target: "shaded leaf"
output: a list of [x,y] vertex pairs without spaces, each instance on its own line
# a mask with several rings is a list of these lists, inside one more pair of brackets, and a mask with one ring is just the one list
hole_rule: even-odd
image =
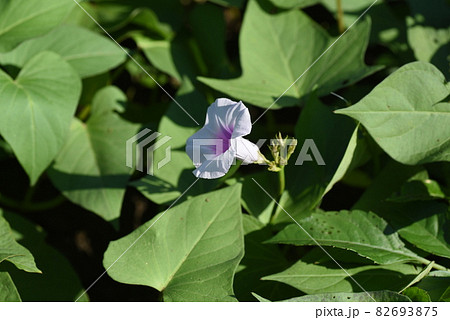
[[408,297],[414,302],[431,302],[431,301],[430,297],[426,291],[417,287],[412,287],[405,289],[402,293]]
[[388,203],[381,209],[379,210],[383,215],[404,239],[421,249],[434,254],[448,258],[450,258],[450,245],[448,241],[450,234],[450,222],[447,216],[448,208],[446,204],[435,201],[430,201],[424,202],[416,201],[402,204]]
[[[45,241],[46,234],[42,229],[21,216],[10,212],[6,212],[5,216],[11,224],[16,241],[24,245],[32,251],[35,258],[42,271],[42,274],[36,274],[26,273],[6,265],[7,270],[11,276],[20,294],[23,301],[66,301],[73,302],[83,293],[84,289],[75,271],[69,262],[64,256]],[[88,295],[86,294],[77,301],[88,301]]]
[[[264,277],[263,280],[273,280],[282,282],[292,286],[308,294],[343,292],[360,292],[362,289],[351,279],[350,279],[345,271],[339,268],[334,264],[332,267],[299,261],[286,270],[280,273]],[[347,272],[366,290],[370,291],[385,290],[387,289],[397,291],[406,285],[418,272],[415,267],[407,264],[391,264],[393,265],[380,266],[370,265],[358,267],[345,267]]]
[[14,264],[18,268],[27,272],[31,272],[42,273],[36,266],[34,258],[27,248],[24,247],[15,241],[14,237],[9,224],[3,216],[1,209],[0,210],[0,263],[6,260]]
[[[182,194],[193,182],[196,177],[191,173],[195,168],[191,160],[185,151],[186,140],[199,129],[197,126],[175,103],[171,103],[166,113],[162,118],[159,124],[158,130],[161,134],[163,139],[171,138],[160,147],[155,149],[153,153],[153,162],[150,164],[153,171],[153,175],[146,175],[142,178],[136,181],[129,183],[136,187],[141,193],[152,201],[159,204],[167,203],[174,200]],[[202,121],[204,119],[208,105],[202,94],[195,89],[189,79],[185,78],[181,87],[175,99],[198,121]],[[200,179],[190,190],[189,194],[194,195],[209,191],[221,182],[218,180],[208,180]],[[168,147],[170,151],[170,161],[164,164],[167,157]]]
[[273,281],[261,281],[261,277],[281,271],[289,266],[288,262],[276,245],[262,243],[273,235],[271,230],[254,217],[247,215],[243,215],[243,222],[245,237],[245,254],[239,266],[235,276],[234,287],[236,296],[239,301],[253,301],[255,296],[255,292],[274,300],[279,300],[288,298],[299,294],[299,292],[291,287],[281,283]]
[[416,24],[412,21],[408,21],[411,25],[408,29],[408,42],[413,50],[416,59],[420,61],[431,62],[441,70],[447,77],[450,76],[450,64],[449,60],[450,52],[449,45],[450,47],[450,28],[444,29],[436,29],[428,26],[424,26]]
[[125,159],[126,141],[137,133],[139,126],[128,122],[121,118],[118,112],[123,111],[123,105],[126,101],[126,96],[116,87],[106,87],[98,92],[93,101],[91,114],[85,125],[78,119],[73,120],[69,136],[64,146],[57,157],[54,164],[48,172],[53,183],[70,200],[110,221],[119,217],[125,191],[131,171],[126,165]]
[[440,301],[441,297],[445,297],[444,295],[447,291],[450,286],[450,271],[433,271],[419,283],[416,286],[421,289],[425,290],[429,295],[432,301]]
[[[348,163],[353,154],[355,145],[356,131],[354,122],[344,117],[336,115],[325,105],[315,98],[311,98],[302,112],[296,126],[295,136],[298,141],[297,151],[292,156],[288,165],[285,169],[286,173],[286,190],[281,197],[273,222],[278,223],[292,223],[292,219],[280,208],[284,208],[294,219],[307,216],[316,209],[325,193],[334,183],[338,181],[349,165]],[[306,144],[307,139],[312,140],[325,164],[324,166],[308,146],[305,150],[307,155],[311,156],[310,160],[303,159],[304,155],[300,156],[301,150]]]

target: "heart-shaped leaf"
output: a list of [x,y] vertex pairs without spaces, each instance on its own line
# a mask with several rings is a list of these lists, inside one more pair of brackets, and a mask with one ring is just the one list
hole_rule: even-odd
[[130,234],[118,240],[111,242],[105,254],[104,265],[111,277],[117,281],[127,283],[151,286],[163,292],[164,301],[234,301],[232,285],[235,271],[244,253],[244,245],[240,204],[240,188],[238,184],[221,190],[201,195],[191,199],[160,214]]
[[[319,95],[325,95],[348,84],[355,82],[379,69],[380,68],[366,66],[363,58],[367,46],[370,28],[370,23],[368,19],[352,28],[325,53],[335,40],[302,11],[297,10],[287,11],[274,15],[267,13],[256,1],[252,0],[248,3],[240,37],[240,55],[243,72],[240,78],[229,80],[198,78],[204,83],[221,92],[263,108],[268,108],[289,88],[283,98],[277,101],[274,107],[292,106],[298,104],[300,99],[317,87]],[[303,77],[291,87],[290,86],[304,73]]]
[[75,26],[60,26],[42,37],[32,39],[24,42],[10,52],[4,54],[0,54],[0,64],[22,67],[30,58],[43,51],[51,51],[57,53],[75,69],[82,78],[93,76],[104,72],[117,66],[125,60],[125,53],[114,43],[110,40],[91,31]]
[[0,122],[0,133],[10,145],[18,159],[30,178],[31,184],[35,183],[40,175],[48,166],[57,154],[65,141],[70,125],[71,120],[75,111],[81,90],[81,82],[78,76],[71,66],[55,53],[47,52],[42,52],[28,61],[15,80],[0,69]]
[[28,39],[44,34],[60,23],[73,8],[76,2],[70,0],[42,0],[38,1],[20,0],[2,0],[0,3],[0,52],[8,51],[21,42]]
[[126,165],[125,159],[126,141],[137,133],[139,126],[125,121],[117,112],[122,110],[126,99],[125,95],[118,89],[114,87],[106,87],[97,93],[93,100],[91,115],[85,124],[77,119],[73,120],[69,136],[64,146],[55,160],[54,164],[48,172],[53,183],[67,198],[83,207],[96,213],[106,220],[110,221],[119,217],[126,186],[128,182],[131,171]]
[[402,163],[410,165],[438,161],[450,161],[450,103],[443,102],[450,94],[449,87],[442,73],[431,64],[423,62],[414,62],[400,68],[381,83],[358,103],[350,107],[335,112],[347,115],[361,122],[378,144],[393,158]]

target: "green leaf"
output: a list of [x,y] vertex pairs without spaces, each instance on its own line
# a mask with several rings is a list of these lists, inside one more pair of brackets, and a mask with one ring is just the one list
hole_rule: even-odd
[[[181,53],[181,57],[183,57],[184,50],[176,47],[177,45],[167,40],[154,40],[144,36],[140,34],[134,34],[133,38],[137,45],[144,53],[147,58],[156,68],[169,75],[175,78],[180,82],[182,78],[182,73],[189,73],[193,72],[189,66],[187,71],[183,71],[179,72],[171,52],[175,52]],[[187,63],[183,65],[191,66],[191,63]]]
[[245,0],[208,0],[211,2],[221,5],[229,7],[232,6],[241,8]]
[[302,78],[286,92],[282,99],[277,101],[273,108],[298,105],[300,99],[317,87],[319,95],[326,95],[335,90],[357,81],[379,69],[375,67],[369,67],[365,65],[363,59],[367,44],[370,28],[370,22],[366,20],[355,26],[344,36],[308,71],[307,70],[314,62],[335,40],[303,12],[297,10],[284,12],[274,15],[268,14],[256,1],[252,0],[247,7],[240,36],[240,55],[243,72],[240,78],[229,80],[199,78],[199,80],[213,88],[228,95],[263,108],[267,108],[293,84],[299,76],[306,72]]
[[0,272],[0,302],[20,302],[22,301],[18,292],[10,276],[7,272]]
[[412,287],[405,289],[403,292],[403,294],[410,298],[413,302],[431,302],[431,301],[430,297],[426,291],[417,287]]
[[307,295],[286,300],[282,302],[374,302],[374,300],[377,302],[412,302],[409,298],[405,296],[392,291],[386,290],[381,291],[375,291],[355,293],[329,293],[313,295]]
[[450,302],[450,285],[446,290],[442,295],[443,296],[441,296],[439,301],[446,302]]
[[264,197],[261,196],[261,189],[255,185],[254,179],[270,194],[275,195],[278,191],[278,178],[276,174],[268,174],[266,171],[254,174],[248,175],[237,181],[242,183],[242,194],[241,198],[243,207],[252,215],[260,220],[264,224],[269,223],[275,204],[275,203],[271,198],[266,196]]
[[[67,259],[59,252],[45,241],[46,235],[42,228],[32,223],[28,220],[14,213],[9,212],[5,212],[5,216],[8,220],[14,233],[15,240],[30,249],[42,271],[42,274],[26,273],[9,266],[6,268],[14,282],[18,290],[23,301],[74,301],[85,291],[75,271]],[[89,301],[88,296],[84,295],[79,301]]]
[[406,0],[409,5],[412,16],[417,19],[424,22],[428,25],[438,28],[448,27],[448,17],[450,14],[450,6],[447,0],[434,0],[432,6],[428,5],[428,3],[421,0]]
[[430,64],[422,62],[414,62],[400,68],[381,83],[370,93],[358,103],[350,107],[335,112],[347,115],[361,122],[380,146],[385,151],[393,158],[402,163],[410,165],[438,161],[450,161],[450,155],[450,103],[440,102],[449,96],[449,89],[446,85],[446,80],[440,71]]
[[70,11],[74,8],[75,2],[71,0],[43,0],[39,1],[19,0],[3,0],[0,4],[0,52],[4,52],[12,49],[18,44],[23,41],[46,33],[61,22]]
[[40,175],[48,166],[57,154],[64,143],[81,91],[81,82],[78,76],[71,66],[55,53],[47,52],[42,52],[28,61],[15,80],[0,69],[0,114],[0,133],[12,148],[19,161],[29,176],[31,184],[35,183]]
[[119,217],[126,186],[127,186],[131,171],[126,165],[125,158],[126,141],[137,133],[139,126],[126,121],[117,113],[123,110],[123,104],[127,102],[125,96],[117,87],[106,87],[98,92],[93,101],[91,115],[85,124],[77,119],[73,120],[70,133],[65,144],[48,173],[55,186],[71,201],[99,215],[109,222]]
[[421,249],[434,254],[448,258],[450,258],[450,245],[448,241],[450,234],[450,222],[447,216],[448,210],[448,206],[443,203],[435,201],[417,201],[400,204],[390,203],[386,202],[384,208],[379,210],[383,215],[404,239]]
[[432,301],[440,301],[441,299],[447,291],[450,286],[450,271],[433,271],[419,283],[416,285],[421,289],[425,290],[429,295]]
[[440,199],[445,199],[446,196],[437,182],[430,179],[427,178],[423,179],[412,179],[403,184],[400,191],[396,192],[387,199],[387,201],[395,202],[399,203],[414,201],[422,201]]
[[32,39],[24,42],[12,51],[4,54],[0,54],[0,64],[7,65],[13,65],[19,67],[23,67],[30,58],[43,51],[51,51],[57,53],[77,71],[81,78],[89,77],[100,74],[113,68],[122,63],[125,59],[125,53],[114,43],[110,40],[91,31],[75,26],[60,26],[42,37]]
[[170,209],[167,213],[163,212],[128,235],[116,241],[111,242],[105,254],[104,265],[111,277],[117,281],[127,283],[151,286],[163,292],[164,301],[234,301],[232,288],[234,273],[244,253],[244,243],[242,225],[242,216],[240,206],[240,187],[237,185],[198,196]]
[[[343,292],[358,292],[362,290],[342,269],[338,268],[336,264],[320,265],[299,261],[286,270],[280,273],[264,277],[263,280],[273,280],[282,282],[292,286],[308,294]],[[418,272],[415,267],[407,264],[391,264],[393,265],[382,266],[368,265],[366,266],[346,268],[346,271],[366,290],[373,291],[390,289],[397,291],[406,285]]]
[[273,300],[279,300],[288,298],[299,294],[299,292],[291,287],[278,282],[270,281],[261,281],[261,277],[285,270],[290,265],[276,245],[262,243],[271,237],[272,233],[269,227],[265,226],[258,220],[254,217],[247,215],[243,215],[243,224],[245,236],[245,254],[239,266],[238,271],[235,276],[234,289],[236,296],[239,301],[254,301],[252,295],[255,296],[255,292],[268,297]]
[[260,302],[271,302],[271,301],[258,295],[258,294],[252,292],[252,295]]
[[321,2],[323,0],[270,0],[274,5],[280,8],[288,9],[295,8],[301,8],[310,6]]
[[407,31],[408,41],[414,52],[416,59],[420,61],[431,62],[441,70],[446,76],[450,76],[450,69],[449,60],[450,52],[449,48],[450,38],[450,28],[444,29],[436,29],[428,26],[414,25],[414,21],[408,20],[411,25]]
[[292,224],[288,226],[271,239],[268,243],[280,243],[298,245],[302,246],[307,245],[312,245],[333,246],[354,251],[360,255],[368,258],[379,264],[389,264],[398,262],[415,261],[422,261],[422,258],[406,248],[404,244],[392,228],[384,220],[373,213],[356,210],[354,211],[326,212],[315,212],[309,217],[297,221],[309,234],[309,235],[296,224]]
[[0,263],[6,260],[14,264],[18,268],[27,272],[31,272],[42,273],[36,266],[35,261],[32,254],[27,249],[16,242],[12,233],[10,226],[6,220],[3,216],[1,209],[0,210]]
[[153,10],[145,8],[135,8],[133,11],[137,12],[130,15],[130,23],[143,27],[147,31],[152,34],[158,37],[165,39],[169,39],[173,38],[173,31],[169,25],[165,23],[160,22],[158,17]]
[[211,4],[205,4],[203,5],[194,7],[189,16],[189,21],[198,50],[194,48],[194,53],[198,62],[197,63],[205,66],[202,71],[210,76],[219,76],[227,75],[228,63],[226,44],[226,25],[225,16],[222,8],[216,6]]
[[424,169],[420,166],[409,166],[403,165],[395,161],[390,160],[377,175],[370,186],[365,191],[358,201],[352,208],[367,211],[373,211],[380,214],[384,210],[385,204],[385,200],[390,197],[393,193],[398,191],[404,183],[412,178]]
[[406,290],[413,285],[420,281],[429,274],[432,269],[434,265],[434,263],[433,261],[429,263],[427,267],[422,270],[405,288],[399,291],[399,293],[401,293]]
[[333,176],[331,180],[328,184],[324,192],[324,194],[331,190],[334,185],[342,179],[347,172],[351,167],[357,146],[358,142],[358,132],[360,128],[356,127],[351,137],[341,161]]

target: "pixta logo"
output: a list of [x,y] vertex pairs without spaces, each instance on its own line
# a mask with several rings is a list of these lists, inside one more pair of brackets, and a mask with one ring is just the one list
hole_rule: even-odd
[[[152,130],[145,128],[131,138],[126,141],[126,166],[134,169],[133,158],[135,161],[136,165],[135,169],[140,172],[144,172],[144,162],[146,158],[146,174],[153,175],[155,166],[160,169],[171,161],[171,145],[165,147],[165,157],[154,164],[154,152],[173,138],[169,136],[164,136],[158,139],[162,134],[158,132],[155,132],[148,135]],[[133,144],[136,143],[135,154],[133,151]],[[155,140],[157,141],[152,144],[151,143]],[[132,157],[134,153],[136,157]]]

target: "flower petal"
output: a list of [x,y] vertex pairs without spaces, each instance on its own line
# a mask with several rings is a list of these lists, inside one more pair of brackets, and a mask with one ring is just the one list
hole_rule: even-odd
[[229,170],[231,166],[235,160],[235,152],[230,149],[224,153],[211,160],[207,160],[202,163],[198,168],[193,171],[193,174],[197,177],[207,179],[214,179],[219,178],[225,175]]
[[230,138],[234,138],[247,135],[251,132],[252,125],[251,123],[250,114],[246,106],[241,101],[237,102],[224,98],[219,98],[208,108],[205,126],[210,129],[212,133],[228,132]]
[[252,163],[261,161],[262,159],[259,153],[259,149],[257,145],[253,143],[246,139],[239,137],[240,138],[233,139],[231,143],[231,147],[236,153],[236,157],[240,160],[242,160],[244,165]]
[[186,152],[193,162],[195,167],[199,167],[203,162],[224,152],[223,147],[220,151],[220,147],[223,143],[221,139],[217,140],[214,137],[208,129],[204,127],[187,139],[186,144]]

